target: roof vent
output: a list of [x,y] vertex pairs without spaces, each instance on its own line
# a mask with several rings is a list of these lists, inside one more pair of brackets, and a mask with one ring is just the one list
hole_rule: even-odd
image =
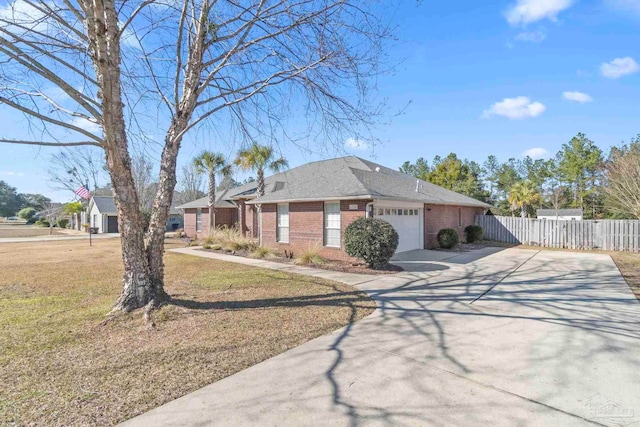
[[416,187],[415,192],[419,192],[419,188],[420,182],[418,179],[416,182]]

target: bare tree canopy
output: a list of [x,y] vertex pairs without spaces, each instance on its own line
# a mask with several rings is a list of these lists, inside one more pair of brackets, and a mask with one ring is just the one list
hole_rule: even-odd
[[102,186],[106,181],[106,173],[103,154],[100,150],[88,147],[76,147],[74,148],[63,148],[58,152],[49,157],[49,165],[48,173],[49,179],[53,184],[55,189],[66,190],[73,192],[82,185],[88,186],[92,191]]
[[640,220],[640,134],[627,145],[612,148],[605,170],[607,181],[605,189],[606,198],[609,209],[624,215],[630,215]]
[[[316,142],[340,142],[371,124],[380,112],[373,90],[384,42],[390,33],[379,17],[383,14],[382,5],[345,0],[255,0],[240,3],[205,0],[188,1],[40,0],[15,0],[0,11],[0,103],[26,115],[32,122],[31,132],[21,140],[0,138],[0,142],[54,146],[92,145],[103,148],[120,220],[124,265],[123,292],[114,309],[130,310],[167,299],[163,284],[164,228],[176,181],[176,160],[183,138],[190,131],[204,124],[215,129],[226,128],[247,140],[270,137],[278,130],[287,136],[286,124],[293,112],[305,114],[301,124],[296,120],[296,134],[304,126]],[[133,143],[158,142],[162,140],[156,190],[148,233],[143,233],[139,199],[131,169],[131,148]]]

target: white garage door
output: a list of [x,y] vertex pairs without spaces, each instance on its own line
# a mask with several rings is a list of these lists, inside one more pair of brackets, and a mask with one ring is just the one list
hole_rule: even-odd
[[399,236],[399,244],[396,253],[417,249],[422,249],[421,242],[421,221],[422,209],[414,208],[404,208],[399,206],[397,207],[375,207],[375,216],[389,222],[397,232]]

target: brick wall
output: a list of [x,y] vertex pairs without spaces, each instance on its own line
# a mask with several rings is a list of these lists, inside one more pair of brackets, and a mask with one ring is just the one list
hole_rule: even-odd
[[[482,214],[485,209],[476,207],[465,207],[425,204],[424,209],[424,216],[425,248],[432,248],[437,246],[437,233],[444,228],[454,228],[458,233],[460,240],[464,242],[464,233],[463,231],[466,226],[474,224],[476,214]],[[459,221],[461,216],[461,226]]]
[[[262,206],[263,245],[282,251],[291,250],[298,254],[316,245],[323,245],[324,233],[324,202],[299,202],[289,204],[289,219],[290,235],[288,243],[276,242],[276,204],[266,204]],[[344,235],[344,231],[349,224],[359,217],[365,216],[365,208],[367,201],[352,201],[346,200],[341,202],[341,217],[342,239]],[[329,259],[354,260],[344,252],[343,248],[320,247],[320,254]],[[350,205],[357,205],[356,210],[350,210]]]
[[[202,230],[196,233],[196,226],[197,208],[191,208],[189,209],[185,209],[184,216],[184,230],[186,235],[191,238],[201,238],[209,235],[209,208],[202,208]],[[237,221],[237,208],[218,208],[216,211],[216,226],[225,226],[232,227]]]

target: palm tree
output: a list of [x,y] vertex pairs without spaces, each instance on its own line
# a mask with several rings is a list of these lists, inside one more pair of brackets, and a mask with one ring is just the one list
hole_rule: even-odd
[[512,212],[519,208],[521,209],[521,217],[525,219],[528,215],[528,208],[541,204],[542,197],[537,186],[532,181],[522,181],[513,185],[509,194],[509,200]]
[[[263,196],[265,192],[265,188],[264,175],[265,171],[279,172],[289,165],[284,157],[275,158],[276,154],[272,146],[262,146],[255,143],[248,148],[239,151],[236,159],[234,163],[244,170],[255,170],[257,177],[257,197]],[[261,204],[256,205],[258,216],[258,236],[261,236],[260,230],[261,224]]]
[[221,154],[208,151],[204,151],[192,160],[198,174],[207,173],[208,177],[208,195],[209,217],[209,229],[210,233],[213,231],[215,224],[214,218],[216,194],[216,175],[220,175],[224,177],[230,176],[232,172],[231,165],[227,164],[225,157]]

